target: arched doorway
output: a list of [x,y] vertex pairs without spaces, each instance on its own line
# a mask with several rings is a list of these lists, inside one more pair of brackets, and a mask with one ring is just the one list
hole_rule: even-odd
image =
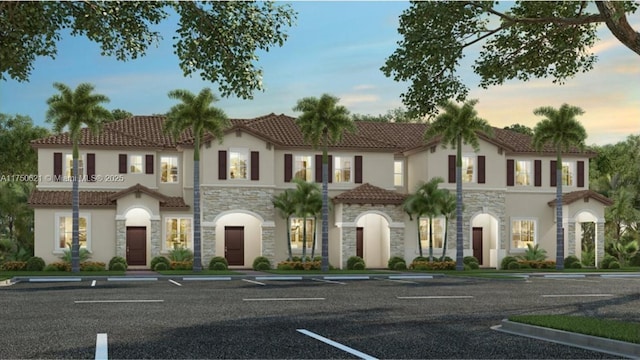
[[471,237],[472,255],[477,258],[481,266],[497,268],[498,266],[498,254],[499,232],[498,221],[496,217],[487,213],[474,215],[471,222]]
[[147,266],[150,252],[150,222],[151,216],[149,211],[143,208],[132,208],[127,211],[125,215],[125,232],[126,252],[125,254],[128,265],[134,267],[138,266],[143,267]]
[[587,210],[585,210],[577,213],[574,218],[575,222],[575,240],[574,247],[568,251],[568,254],[574,254],[585,266],[595,266],[595,262],[597,238],[597,223],[598,219],[594,214]]
[[217,256],[222,256],[226,258],[230,266],[239,267],[250,267],[255,258],[262,255],[262,227],[263,219],[256,214],[251,212],[235,210],[223,213],[216,217],[215,221],[215,238],[221,241],[216,241],[215,252]]
[[387,267],[387,263],[390,256],[390,236],[389,221],[387,217],[382,214],[375,212],[369,212],[363,214],[357,218],[356,225],[356,251],[355,255],[361,256],[364,260],[368,268],[383,268]]

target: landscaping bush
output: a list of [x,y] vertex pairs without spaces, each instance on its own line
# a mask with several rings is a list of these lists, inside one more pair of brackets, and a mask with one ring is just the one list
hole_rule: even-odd
[[609,263],[608,268],[609,269],[620,269],[621,267],[620,263],[617,261],[613,261]]
[[49,264],[45,266],[43,270],[45,272],[55,272],[60,271],[56,265],[54,264]]
[[609,255],[605,255],[605,256],[601,262],[600,267],[603,269],[609,269],[610,267],[610,263],[615,262],[613,261],[617,262],[617,259],[614,257]]
[[631,257],[630,257],[629,261],[629,265],[632,266],[640,266],[640,252],[638,252]]
[[478,263],[479,263],[479,260],[473,256],[465,256],[463,259],[463,263],[466,265],[468,265],[473,262]]
[[267,267],[268,268],[264,269],[264,266],[259,266],[263,269],[262,270],[270,269],[271,268],[271,264],[269,259],[267,257],[261,256],[259,256],[254,259],[252,267],[255,270],[259,271],[258,266],[259,264],[263,263],[267,265]]
[[421,262],[423,261],[428,262],[430,258],[422,256],[417,256],[419,257],[415,257],[412,261],[412,263],[415,262]]
[[165,270],[169,268],[170,262],[166,257],[162,256],[155,256],[151,261],[150,266],[152,270],[156,270],[156,268],[157,264],[162,263],[163,263],[166,265],[166,269],[163,270]]
[[455,270],[456,263],[452,261],[448,262],[444,262],[436,261],[432,262],[426,261],[415,261],[410,264],[410,269],[417,270]]
[[6,261],[8,262],[4,262],[1,266],[1,269],[5,271],[21,271],[26,270],[27,265],[27,261]]
[[55,271],[65,271],[70,272],[71,270],[71,265],[70,263],[62,262],[55,262],[48,265],[46,266],[50,267],[54,267],[58,270]]
[[86,261],[80,263],[80,271],[104,271],[107,265],[103,262],[94,262]]
[[277,269],[280,270],[284,270],[289,271],[287,270],[292,270],[294,269],[292,265],[289,263],[278,263],[277,265]]
[[155,265],[152,269],[155,271],[162,271],[167,270],[169,269],[169,265],[167,263],[163,262],[159,262],[155,264]]
[[128,267],[128,265],[125,258],[119,256],[115,256],[109,260],[108,269],[111,270],[116,270],[113,268],[115,264],[122,264],[124,267],[123,271],[124,269],[125,271]]
[[29,259],[26,264],[26,270],[31,271],[41,271],[45,268],[45,263],[43,259],[39,257],[34,256]]
[[[211,259],[209,263],[208,269],[211,270],[227,270],[228,268],[228,262],[225,257],[217,256]],[[222,264],[220,265],[215,265],[217,264]]]
[[543,261],[529,260],[522,260],[518,261],[518,263],[521,269],[523,268],[544,269],[554,269],[555,267],[555,263],[556,262],[547,260]]
[[[80,247],[79,252],[79,259],[80,263],[87,261],[91,256],[92,254],[85,248]],[[68,244],[68,248],[66,248],[63,252],[63,253],[59,258],[64,262],[71,263],[71,244]]]
[[305,262],[297,261],[282,261],[275,266],[279,270],[321,270],[321,261],[309,261]]
[[127,265],[123,263],[119,262],[116,262],[111,265],[110,264],[109,270],[114,271],[126,271],[127,269]]
[[574,268],[571,266],[575,263],[580,263],[580,260],[574,255],[569,255],[571,256],[567,256],[564,260],[564,264],[565,268]]
[[403,258],[399,256],[392,256],[388,261],[388,269],[393,270],[395,269],[395,264],[399,263],[400,262],[405,263],[405,267],[406,269],[406,264]]
[[393,267],[393,271],[394,270],[400,271],[407,270],[407,266],[405,262],[403,261],[399,262],[396,262]]
[[520,269],[520,264],[516,261],[512,261],[514,262],[508,262],[507,265],[507,269],[510,270],[515,270]]
[[450,257],[448,256],[444,256],[444,258],[442,258],[442,257],[438,259],[441,261],[449,262],[452,261],[456,261],[454,260]]
[[171,261],[169,265],[170,269],[175,270],[192,270],[193,266],[193,261]]
[[575,262],[573,263],[572,263],[568,266],[567,267],[565,263],[565,268],[580,269],[582,268],[582,264],[579,262]]
[[467,264],[465,264],[465,267],[467,267],[471,270],[475,270],[479,269],[479,263],[475,262],[470,262]]
[[363,266],[366,267],[365,263],[363,259],[357,256],[351,256],[347,261],[347,269],[350,270],[354,270],[354,265],[357,263],[362,262]]
[[352,265],[352,270],[363,270],[365,269],[365,265],[364,262],[357,262]]
[[542,261],[547,258],[547,254],[546,250],[539,247],[539,244],[532,245],[531,243],[528,243],[524,255],[518,256],[519,260],[534,261]]
[[192,262],[193,260],[193,253],[190,249],[182,247],[178,247],[176,248],[175,248],[169,252],[169,260],[173,261],[174,262]]
[[322,261],[322,256],[315,256],[313,259],[313,261]]
[[595,266],[595,250],[591,250],[589,251],[582,251],[581,261],[582,265],[587,266]]
[[503,270],[505,270],[509,269],[509,264],[513,263],[517,263],[518,259],[512,256],[507,256],[502,259],[500,268]]
[[270,264],[266,262],[258,262],[255,267],[254,269],[258,271],[261,271],[270,270],[271,268]]

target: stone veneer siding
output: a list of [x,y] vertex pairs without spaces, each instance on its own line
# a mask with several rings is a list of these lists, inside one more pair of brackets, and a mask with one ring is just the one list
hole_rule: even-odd
[[359,216],[364,213],[378,212],[386,214],[391,220],[393,224],[389,224],[390,230],[390,256],[399,256],[404,258],[404,247],[405,231],[404,226],[398,226],[399,223],[404,224],[404,212],[401,206],[397,205],[367,205],[353,204],[355,205],[344,204],[342,214],[342,219],[336,220],[343,223],[342,230],[341,267],[346,268],[348,257],[356,255],[356,221]]
[[122,257],[126,259],[126,220],[116,220],[116,256]]
[[268,224],[262,223],[262,255],[268,258],[274,263],[275,261],[275,229],[273,225],[275,214],[275,210],[271,201],[275,190],[271,188],[247,187],[225,187],[201,186],[201,192],[202,232],[202,241],[203,247],[202,254],[203,266],[206,266],[212,257],[217,256],[224,256],[224,254],[216,254],[215,251],[217,240],[215,236],[216,225],[213,221],[222,213],[237,210],[258,214]]

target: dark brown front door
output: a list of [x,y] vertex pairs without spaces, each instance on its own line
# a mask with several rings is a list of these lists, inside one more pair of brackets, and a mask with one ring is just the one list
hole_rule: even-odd
[[229,265],[241,266],[244,265],[244,228],[235,226],[226,226],[225,229],[225,257],[227,260]]
[[363,258],[363,228],[361,227],[357,227],[356,232],[356,256]]
[[146,266],[146,227],[126,227],[126,259],[128,265],[139,266]]
[[483,241],[482,236],[483,228],[481,227],[473,227],[473,255],[478,261],[479,265],[483,265]]

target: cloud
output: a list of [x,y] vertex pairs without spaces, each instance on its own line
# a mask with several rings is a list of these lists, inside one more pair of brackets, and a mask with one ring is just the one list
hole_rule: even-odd
[[340,96],[340,101],[343,105],[348,107],[364,103],[374,103],[380,101],[380,96],[375,94],[345,94]]
[[364,91],[377,89],[375,88],[377,87],[371,84],[361,84],[353,87],[353,90],[358,91]]

